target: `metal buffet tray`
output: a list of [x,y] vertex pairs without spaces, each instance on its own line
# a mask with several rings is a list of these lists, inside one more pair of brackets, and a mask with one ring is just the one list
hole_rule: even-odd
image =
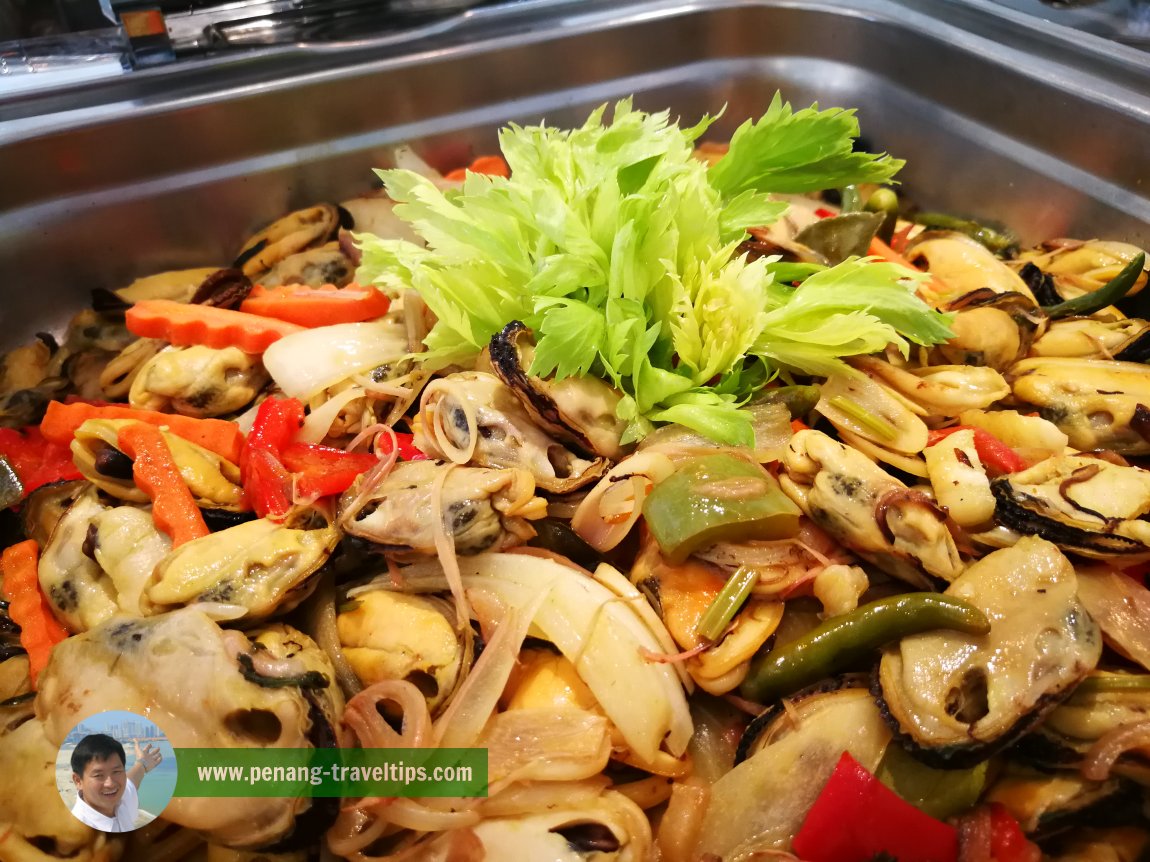
[[165,268],[228,264],[246,235],[293,208],[361,193],[374,185],[371,167],[387,164],[392,147],[408,141],[436,166],[453,167],[494,147],[496,127],[509,120],[575,124],[596,104],[633,93],[646,109],[669,108],[689,121],[728,105],[715,137],[728,135],[743,118],[761,113],[777,88],[793,102],[857,107],[868,145],[907,158],[903,186],[922,206],[1005,221],[1028,242],[1061,235],[1100,236],[1150,245],[1150,62],[1139,52],[995,8],[979,0],[858,0],[850,4],[812,0],[585,2],[526,2],[496,13],[463,18],[430,39],[304,47],[186,69],[136,73],[114,83],[58,94],[41,103],[0,101],[0,180],[0,348],[24,341],[38,330],[57,330],[97,286],[113,288]]

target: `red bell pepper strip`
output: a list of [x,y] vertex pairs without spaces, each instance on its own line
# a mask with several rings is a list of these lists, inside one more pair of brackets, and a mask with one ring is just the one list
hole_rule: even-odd
[[158,529],[171,537],[174,547],[208,535],[209,530],[191,492],[183,478],[160,429],[150,424],[140,422],[124,426],[117,434],[117,444],[133,461],[133,477],[136,484],[153,501],[152,516]]
[[286,516],[292,506],[291,477],[282,462],[283,452],[292,442],[304,421],[304,407],[297,398],[268,398],[260,404],[240,462],[241,473],[244,489],[254,510],[259,516],[279,520]]
[[312,499],[341,493],[351,486],[355,478],[380,462],[373,454],[352,453],[326,446],[303,443],[294,443],[283,449],[282,462],[288,471],[296,475],[295,484],[297,497]]
[[[399,459],[405,461],[427,460],[428,456],[414,445],[414,434],[399,432],[394,432],[396,439],[396,443]],[[389,440],[386,435],[380,438],[380,444],[389,443]]]
[[37,426],[29,426],[23,429],[0,428],[0,456],[6,458],[20,482],[25,496],[43,485],[59,481],[78,479],[82,476],[73,463],[70,447],[46,439]]
[[948,428],[930,431],[928,435],[928,446],[932,446],[951,434],[961,430],[973,430],[976,451],[983,465],[993,473],[1000,474],[1019,472],[1025,468],[1025,462],[1014,450],[984,429],[961,425]]
[[51,608],[41,590],[38,577],[38,544],[33,540],[28,540],[7,548],[0,557],[1,593],[9,601],[8,614],[11,621],[20,627],[20,643],[28,653],[31,683],[35,687],[39,673],[46,667],[52,648],[67,637],[68,633],[53,615]]
[[844,752],[830,778],[810,810],[793,842],[793,853],[806,862],[868,862],[882,852],[903,862],[957,862],[958,836],[954,828],[931,817],[900,798],[853,758],[848,752]]

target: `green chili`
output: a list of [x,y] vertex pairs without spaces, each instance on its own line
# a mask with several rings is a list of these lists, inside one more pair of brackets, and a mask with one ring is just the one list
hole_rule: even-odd
[[768,703],[790,694],[818,680],[858,665],[869,653],[883,645],[906,636],[936,629],[952,629],[971,634],[986,634],[991,626],[983,612],[962,600],[934,593],[907,593],[877,600],[848,613],[826,621],[802,637],[755,659],[739,691],[744,698],[761,703]]
[[1049,319],[1056,319],[1073,315],[1086,316],[1115,303],[1130,291],[1141,275],[1145,264],[1145,253],[1140,253],[1132,260],[1107,284],[1095,291],[1067,300],[1044,309]]
[[741,566],[728,580],[720,592],[708,607],[696,626],[696,632],[700,638],[712,642],[717,641],[750,595],[759,577],[757,570]]
[[1001,254],[1018,245],[1018,239],[1008,232],[998,230],[975,220],[958,218],[947,214],[931,212],[921,212],[914,215],[913,220],[927,228],[951,230],[966,234],[995,254]]

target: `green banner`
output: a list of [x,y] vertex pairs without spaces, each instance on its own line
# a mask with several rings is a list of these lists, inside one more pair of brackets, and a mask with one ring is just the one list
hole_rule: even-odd
[[464,797],[487,796],[487,749],[402,749],[176,748],[175,752],[178,771],[174,797]]

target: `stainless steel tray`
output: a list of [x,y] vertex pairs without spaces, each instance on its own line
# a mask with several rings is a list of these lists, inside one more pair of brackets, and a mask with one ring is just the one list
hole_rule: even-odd
[[341,50],[281,52],[186,74],[144,76],[108,89],[75,94],[73,110],[34,124],[28,104],[0,103],[0,142],[0,338],[5,346],[61,325],[95,287],[117,287],[142,274],[183,266],[227,264],[246,235],[291,208],[353,195],[373,186],[371,167],[386,164],[393,145],[409,141],[434,164],[451,167],[494,146],[496,128],[507,120],[576,123],[597,103],[633,93],[646,109],[670,108],[688,120],[728,105],[716,135],[729,134],[743,118],[761,113],[777,88],[793,102],[856,107],[868,145],[907,158],[903,186],[924,206],[1003,220],[1029,241],[1060,235],[1105,236],[1150,246],[1150,65],[1140,53],[1050,27],[1043,29],[971,2],[863,0],[850,4],[807,1],[588,3],[528,4],[516,13],[495,15],[397,52],[366,45],[345,45]]

